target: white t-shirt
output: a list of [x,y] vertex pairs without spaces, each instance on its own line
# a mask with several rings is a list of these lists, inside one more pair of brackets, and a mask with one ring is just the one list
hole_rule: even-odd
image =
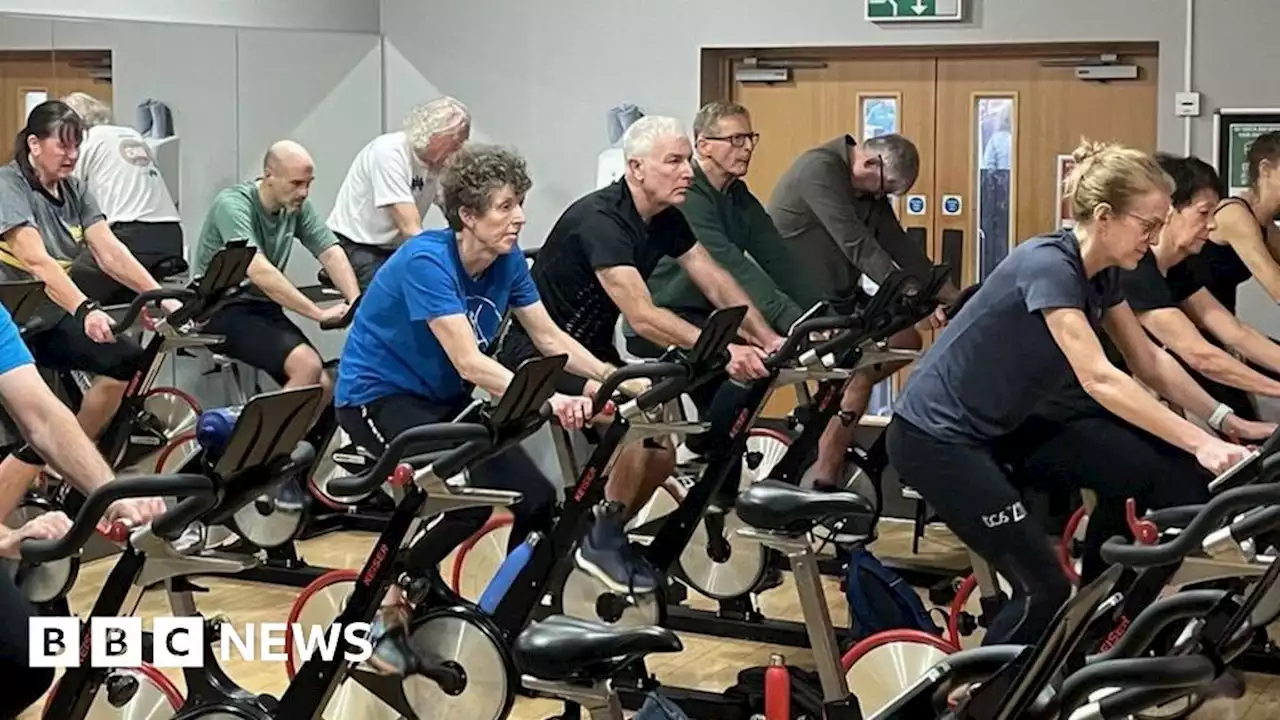
[[360,244],[388,247],[398,246],[402,241],[387,207],[400,203],[412,203],[416,206],[420,221],[437,199],[438,177],[428,169],[414,156],[404,132],[395,132],[379,136],[366,145],[355,157],[339,190],[327,223],[332,231]]
[[80,149],[80,155],[74,174],[83,180],[111,223],[128,222],[178,222],[180,218],[166,184],[143,137],[131,127],[100,125],[90,129]]

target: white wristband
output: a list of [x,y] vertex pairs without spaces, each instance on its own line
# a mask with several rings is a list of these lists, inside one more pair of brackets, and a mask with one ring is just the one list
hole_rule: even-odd
[[1224,403],[1219,403],[1207,420],[1207,424],[1216,431],[1221,431],[1222,425],[1227,416],[1234,412],[1232,408]]

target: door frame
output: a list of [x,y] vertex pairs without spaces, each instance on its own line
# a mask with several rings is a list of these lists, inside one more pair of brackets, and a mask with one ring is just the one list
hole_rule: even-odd
[[1159,43],[1142,41],[1095,42],[981,44],[955,45],[892,45],[845,47],[836,46],[756,47],[704,47],[700,49],[700,105],[730,98],[733,90],[733,65],[749,58],[765,61],[806,61],[813,62],[831,60],[938,58],[942,59],[1018,57],[1055,58],[1112,54],[1122,57],[1127,56],[1159,57]]

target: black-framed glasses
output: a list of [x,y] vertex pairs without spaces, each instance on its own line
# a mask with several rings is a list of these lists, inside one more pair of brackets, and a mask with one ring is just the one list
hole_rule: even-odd
[[749,140],[753,148],[758,145],[760,138],[760,133],[741,133],[727,136],[704,136],[704,139],[714,141],[720,141],[729,142],[734,148],[740,148],[746,145]]

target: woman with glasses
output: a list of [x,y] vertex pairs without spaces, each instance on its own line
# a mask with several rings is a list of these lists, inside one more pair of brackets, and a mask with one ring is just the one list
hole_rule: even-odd
[[[886,431],[889,456],[903,480],[917,490],[958,537],[1012,584],[1013,597],[990,623],[984,644],[1031,644],[1037,641],[1071,591],[1044,529],[1028,512],[1001,459],[1001,443],[1074,377],[1085,391],[1111,414],[1193,455],[1201,466],[1216,475],[1244,457],[1247,449],[1220,439],[1165,407],[1136,381],[1134,376],[1193,414],[1210,419],[1218,406],[1174,360],[1152,342],[1124,298],[1120,271],[1136,269],[1170,218],[1173,181],[1153,158],[1135,149],[1085,142],[1074,154],[1077,164],[1064,189],[1077,221],[1075,228],[1033,238],[1014,249],[964,305],[916,367]],[[1100,335],[1105,330],[1135,376],[1118,369],[1107,356]]]

